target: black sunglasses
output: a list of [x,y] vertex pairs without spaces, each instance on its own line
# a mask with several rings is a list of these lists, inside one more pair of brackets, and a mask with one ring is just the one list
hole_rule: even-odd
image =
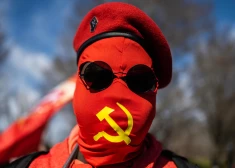
[[[121,72],[117,73],[113,73],[112,69],[107,63],[100,61],[96,61],[92,62],[86,62],[81,65],[79,75],[80,77],[87,89],[91,89],[95,91],[100,91],[105,89],[109,87],[112,83],[114,78],[119,78],[126,82],[126,83],[130,90],[137,93],[143,93],[151,90],[155,90],[158,85],[158,80],[155,75],[154,71],[149,67],[145,65],[141,64],[138,64],[129,69],[127,73],[123,73]],[[126,74],[126,76],[122,77],[118,77],[114,74]]]

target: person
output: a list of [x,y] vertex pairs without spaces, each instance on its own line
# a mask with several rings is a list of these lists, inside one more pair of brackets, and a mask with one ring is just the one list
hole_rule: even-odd
[[138,8],[129,4],[118,2],[108,2],[100,5],[92,9],[85,17],[82,21],[75,35],[73,44],[77,55],[78,76],[77,78],[73,101],[73,109],[77,120],[77,124],[71,132],[68,138],[53,147],[49,152],[31,155],[31,161],[26,163],[30,168],[45,167],[43,168],[51,167],[90,168],[94,167],[99,168],[124,168],[128,167],[139,168],[166,168],[185,167],[189,167],[190,163],[184,158],[177,155],[169,151],[163,151],[161,143],[155,137],[148,133],[151,124],[155,116],[156,106],[156,96],[158,89],[164,88],[170,83],[172,75],[172,58],[170,48],[166,39],[158,26],[151,18]]

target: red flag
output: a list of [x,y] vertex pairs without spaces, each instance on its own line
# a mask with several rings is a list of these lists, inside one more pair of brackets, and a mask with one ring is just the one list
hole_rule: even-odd
[[76,75],[75,75],[64,82],[60,84],[55,88],[47,95],[43,98],[41,102],[31,111],[29,116],[23,117],[19,119],[6,129],[0,136],[0,164],[7,162],[14,157],[18,157],[37,150],[41,140],[41,136],[46,125],[51,117],[61,108],[70,101],[72,100],[75,87]]

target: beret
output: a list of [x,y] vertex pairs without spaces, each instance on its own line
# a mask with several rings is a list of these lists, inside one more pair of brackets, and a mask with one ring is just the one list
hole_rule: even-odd
[[166,39],[160,29],[154,21],[146,14],[138,8],[132,5],[126,3],[118,2],[108,2],[100,5],[94,8],[85,16],[80,25],[75,35],[73,45],[74,48],[77,53],[77,64],[81,54],[86,47],[97,41],[101,39],[112,37],[125,37],[135,41],[141,45],[149,55],[153,62],[153,67],[156,75],[159,81],[159,88],[163,88],[170,83],[172,75],[172,58],[170,48]]

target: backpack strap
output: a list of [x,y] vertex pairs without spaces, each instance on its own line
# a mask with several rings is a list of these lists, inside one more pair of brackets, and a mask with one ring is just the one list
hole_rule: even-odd
[[73,160],[77,158],[78,153],[79,149],[78,144],[76,144],[74,148],[69,157],[63,166],[63,168],[69,168],[69,167]]
[[49,153],[44,151],[38,151],[40,152],[35,152],[22,157],[3,167],[4,168],[28,168],[32,161],[37,157],[44,154],[45,154]]
[[199,168],[198,166],[188,161],[189,160],[184,157],[180,156],[176,154],[171,151],[167,150],[163,150],[161,154],[161,155],[166,157],[172,160],[173,160],[173,161],[178,168]]

